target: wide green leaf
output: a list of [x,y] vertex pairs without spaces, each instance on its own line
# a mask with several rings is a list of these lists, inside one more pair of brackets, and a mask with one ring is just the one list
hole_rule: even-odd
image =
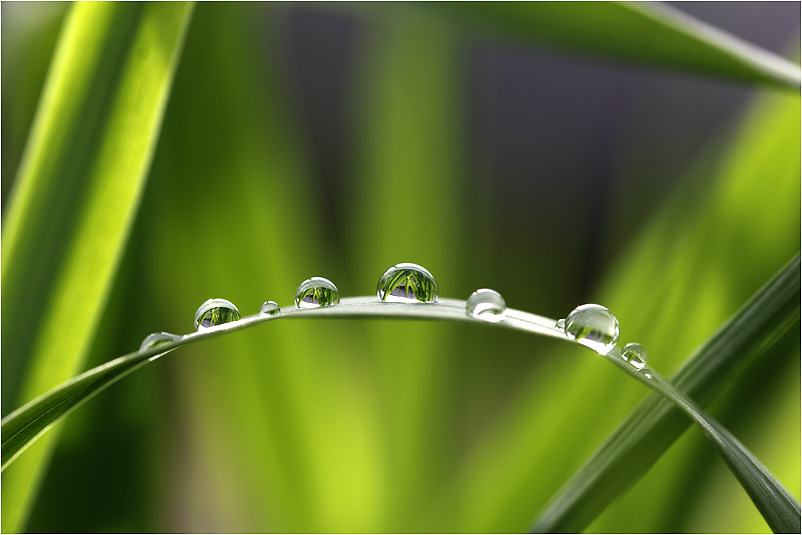
[[[4,220],[2,254],[3,407],[30,399],[74,375],[81,367],[92,340],[134,217],[155,146],[192,5],[182,3],[149,4],[75,3],[65,21]],[[52,444],[48,439],[12,470],[4,474],[3,530],[19,530]]]
[[800,68],[783,58],[749,43],[660,2],[583,2],[579,3],[543,2],[524,3],[512,2],[455,2],[438,4],[437,8],[450,15],[459,15],[473,27],[486,29],[493,34],[526,42],[540,43],[598,57],[608,57],[746,82],[768,84],[795,89],[800,87]]
[[[691,423],[666,397],[653,395],[643,401],[543,510],[533,528],[534,532],[581,532],[593,518],[655,463]],[[704,406],[709,405],[747,364],[769,350],[777,339],[800,319],[800,261],[798,255],[760,290],[685,363],[672,379],[675,388]],[[799,530],[799,515],[789,517],[794,499],[777,501],[786,508],[777,507],[762,493],[770,488],[760,484],[746,483],[745,487],[773,529],[786,532]]]

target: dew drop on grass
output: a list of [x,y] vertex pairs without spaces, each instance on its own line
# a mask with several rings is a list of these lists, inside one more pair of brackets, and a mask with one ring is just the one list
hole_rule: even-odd
[[413,302],[432,303],[437,301],[438,289],[434,278],[430,272],[421,266],[411,263],[400,263],[388,269],[380,278],[377,285],[377,295],[380,301],[401,302],[408,303]]
[[501,294],[491,289],[479,289],[471,294],[467,300],[466,309],[468,313],[472,316],[495,324],[505,318],[506,304]]
[[320,277],[313,277],[302,282],[297,289],[295,296],[295,304],[299,309],[324,307],[340,303],[340,293],[336,286],[330,280]]
[[594,350],[603,355],[607,354],[616,344],[619,334],[619,325],[617,319],[605,307],[594,304],[586,304],[576,308],[566,317],[564,329],[567,336],[571,339]]
[[240,313],[236,306],[229,301],[219,298],[206,300],[197,310],[194,319],[194,323],[196,330],[202,330],[211,327],[239,320],[241,318]]
[[272,301],[266,301],[261,305],[259,315],[264,317],[265,316],[276,316],[280,314],[280,307],[276,302]]
[[636,369],[641,370],[645,367],[647,355],[646,349],[642,345],[635,343],[628,343],[622,350],[622,357]]
[[565,324],[566,320],[564,319],[559,319],[555,324],[555,328],[560,330],[565,331]]
[[165,344],[179,340],[182,336],[164,332],[156,332],[158,333],[153,333],[144,338],[140,346],[139,351],[142,352],[152,347]]

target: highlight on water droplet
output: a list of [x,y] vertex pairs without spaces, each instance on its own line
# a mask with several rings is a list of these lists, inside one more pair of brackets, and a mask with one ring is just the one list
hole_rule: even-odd
[[492,323],[496,323],[504,319],[506,311],[506,303],[501,294],[491,289],[484,288],[477,290],[470,295],[466,303],[466,310],[472,316]]
[[196,330],[200,330],[230,322],[237,321],[241,318],[240,313],[236,306],[228,300],[217,298],[206,300],[197,310],[194,319],[194,323]]
[[565,331],[565,325],[566,321],[563,317],[563,319],[559,319],[555,324],[555,328],[561,330],[561,331]]
[[266,301],[261,305],[259,315],[262,316],[276,316],[280,314],[280,306],[276,302],[272,301]]
[[145,337],[140,346],[139,351],[142,352],[152,347],[165,344],[179,340],[181,336],[165,332],[156,332]]
[[340,303],[340,294],[338,289],[330,280],[320,277],[313,277],[302,282],[297,289],[295,297],[295,304],[299,309],[324,307]]
[[434,278],[430,272],[421,266],[411,263],[400,263],[388,269],[380,278],[377,285],[377,295],[380,301],[399,302],[411,302],[432,303],[437,301],[438,289]]
[[619,334],[619,324],[616,318],[605,307],[594,304],[586,304],[578,307],[571,312],[565,320],[565,333],[571,339],[604,355],[615,347]]
[[647,353],[646,349],[642,345],[635,343],[628,343],[622,350],[622,357],[634,367],[639,370],[643,369],[646,365]]

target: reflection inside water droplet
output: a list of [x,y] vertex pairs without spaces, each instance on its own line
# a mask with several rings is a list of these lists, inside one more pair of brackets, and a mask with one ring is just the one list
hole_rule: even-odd
[[217,298],[206,300],[198,309],[195,314],[194,323],[196,330],[200,330],[219,325],[239,320],[241,318],[240,313],[236,306],[228,300]]
[[577,307],[565,318],[565,333],[571,339],[594,350],[603,355],[607,354],[616,344],[619,334],[619,325],[617,319],[605,307],[594,304],[588,304]]
[[276,302],[272,301],[266,301],[261,305],[259,315],[262,316],[276,316],[280,314],[280,307]]
[[338,289],[330,280],[320,277],[313,277],[302,282],[297,289],[295,297],[295,303],[298,308],[316,308],[334,305],[340,302],[340,294]]
[[153,333],[144,338],[140,346],[139,351],[142,352],[152,347],[162,345],[179,340],[181,336],[170,333],[162,332],[156,332],[158,333]]
[[641,345],[636,343],[628,343],[622,350],[622,357],[634,367],[639,370],[643,369],[646,364],[647,353],[645,348]]
[[434,278],[430,272],[421,266],[411,263],[400,263],[388,269],[380,278],[377,285],[377,295],[380,301],[401,302],[412,302],[431,303],[437,301],[438,289]]
[[506,304],[502,296],[494,290],[490,289],[479,289],[471,294],[466,303],[466,310],[472,316],[495,324],[505,318]]

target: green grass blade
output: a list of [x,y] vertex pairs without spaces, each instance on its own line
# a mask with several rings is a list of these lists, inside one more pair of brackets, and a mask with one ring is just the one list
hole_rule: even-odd
[[[537,532],[574,532],[583,530],[598,513],[648,470],[691,424],[667,399],[654,395],[642,402],[541,512],[533,530]],[[672,379],[677,390],[698,401],[703,406],[709,405],[747,364],[769,349],[799,319],[800,277],[800,260],[798,255],[760,290],[685,363]],[[794,526],[785,523],[795,501],[789,494],[782,510],[765,505],[765,496],[759,493],[762,487],[744,484],[774,531],[784,531]],[[799,517],[797,513],[796,526],[798,532]]]
[[[126,242],[154,150],[175,67],[191,11],[191,4],[174,3],[152,4],[75,3],[65,22],[10,201],[2,233],[3,405],[26,400],[74,375],[80,368],[89,347]],[[4,475],[3,530],[19,531],[48,453],[48,445],[40,442],[36,453]]]
[[[142,365],[182,345],[278,319],[331,317],[336,318],[418,318],[486,323],[466,313],[466,301],[445,299],[437,303],[418,305],[378,302],[372,297],[342,299],[340,305],[315,309],[286,308],[277,316],[252,316],[185,336],[178,340],[156,348],[124,356],[89,371],[45,394],[11,414],[2,421],[2,455],[4,468],[34,441],[68,413],[110,384]],[[799,527],[799,507],[795,500],[737,440],[710,417],[694,402],[683,395],[670,383],[648,368],[638,371],[622,361],[620,350],[615,348],[606,357],[631,375],[661,394],[690,416],[706,433],[738,477],[775,531],[787,532]],[[515,310],[508,310],[504,319],[493,325],[549,336],[568,341],[564,333],[555,327],[555,320]],[[778,301],[787,307],[789,294],[798,304],[799,258],[782,273],[786,276],[796,274],[796,279],[769,285],[769,289],[779,286],[780,290],[769,291],[768,302]],[[730,329],[740,328],[745,314],[753,326],[752,320],[765,316],[782,325],[789,326],[789,321],[777,321],[776,310],[766,311],[752,305],[759,312],[740,314],[717,335],[714,340],[726,339]],[[764,344],[762,337],[746,336],[747,344],[735,348],[740,350]],[[644,376],[645,370],[653,373],[648,380]],[[764,296],[760,295],[753,302],[761,303]],[[791,315],[798,318],[798,307]],[[554,526],[546,525],[548,532]]]
[[529,3],[503,2],[461,2],[438,4],[438,10],[464,15],[464,20],[479,28],[485,28],[496,34],[529,42],[541,43],[591,55],[628,60],[643,64],[687,71],[752,83],[764,83],[794,89],[800,88],[800,70],[798,66],[785,59],[696,19],[672,7],[656,2],[589,2],[565,4],[557,2]]

